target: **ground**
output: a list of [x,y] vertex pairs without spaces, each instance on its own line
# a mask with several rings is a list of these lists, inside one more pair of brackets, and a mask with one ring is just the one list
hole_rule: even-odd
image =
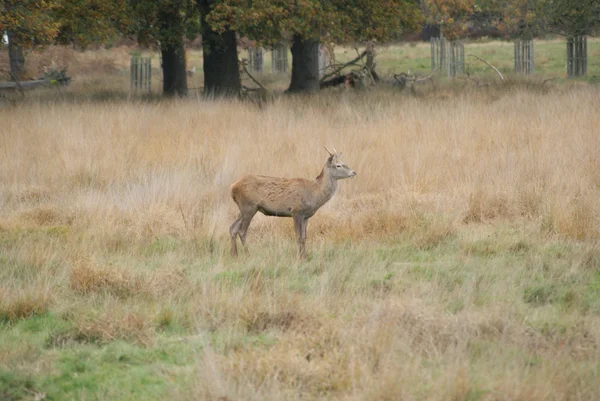
[[[539,77],[486,87],[439,81],[437,87],[422,86],[413,91],[332,91],[307,100],[285,96],[259,106],[250,102],[158,99],[128,96],[124,67],[102,52],[71,55],[85,68],[84,56],[107,68],[104,73],[88,71],[69,88],[29,93],[0,110],[0,400],[270,400],[323,399],[354,400],[591,400],[600,398],[600,187],[599,95],[596,85],[584,81],[543,83]],[[230,258],[228,228],[237,215],[228,186],[244,173],[315,178],[327,158],[324,145],[343,152],[342,160],[358,172],[357,178],[341,181],[338,194],[308,221],[308,261],[298,262],[292,220],[256,216],[248,233],[249,257]]]

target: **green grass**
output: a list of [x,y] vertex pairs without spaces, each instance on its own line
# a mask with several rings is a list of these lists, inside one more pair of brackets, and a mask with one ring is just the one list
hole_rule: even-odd
[[[425,42],[412,42],[395,45],[378,46],[376,59],[377,71],[384,76],[389,76],[403,72],[408,72],[422,76],[431,74],[430,44]],[[485,41],[470,41],[465,42],[465,71],[476,76],[495,76],[495,72],[485,64],[470,55],[475,55],[489,62],[497,68],[505,75],[510,76],[514,74],[514,50],[512,42],[495,40]],[[535,76],[543,77],[543,79],[554,78],[561,80],[566,78],[566,45],[564,40],[560,39],[535,41]],[[289,81],[288,74],[271,74],[271,55],[267,50],[264,54],[264,73],[255,75],[266,87],[285,89]],[[600,80],[600,38],[588,38],[588,76],[583,79],[593,82]],[[188,50],[188,70],[196,66],[196,74],[188,78],[188,84],[190,88],[198,88],[203,86],[203,77],[202,50]],[[355,49],[337,46],[335,50],[335,62],[339,64],[355,58],[357,54]],[[154,65],[158,65],[160,61],[157,54],[149,53],[153,60]],[[247,58],[247,51],[240,50],[239,59]],[[243,78],[246,85],[255,86],[245,75]],[[289,64],[291,67],[291,54],[289,54]],[[156,70],[158,79],[160,71]]]
[[[430,44],[422,42],[417,42],[397,45],[378,46],[376,55],[377,70],[380,74],[387,75],[403,72],[408,72],[424,75],[431,74]],[[465,42],[465,71],[474,74],[496,74],[488,66],[470,55],[476,55],[487,61],[499,69],[503,74],[510,75],[514,73],[514,47],[512,42],[495,40],[487,41],[470,41]],[[536,75],[548,77],[566,78],[566,42],[560,38],[552,40],[535,40],[535,69]],[[588,38],[588,79],[595,80],[600,76],[600,38]],[[353,59],[357,54],[355,49],[340,47],[335,48],[336,63],[341,63]],[[196,67],[198,72],[202,72],[201,51],[189,51],[188,65]],[[278,79],[270,73],[271,69],[271,60],[270,53],[266,52],[264,58],[264,70],[267,83]],[[240,59],[247,56],[246,51],[240,51]],[[289,63],[291,67],[291,54]]]
[[[600,258],[594,249],[582,243],[526,237],[509,227],[493,230],[492,235],[479,239],[460,233],[425,250],[415,246],[402,236],[380,243],[368,241],[352,246],[327,242],[311,243],[311,259],[303,264],[294,263],[294,244],[266,239],[252,244],[253,256],[235,263],[228,258],[225,244],[217,243],[216,259],[205,254],[194,255],[194,244],[181,238],[157,239],[154,243],[128,242],[125,253],[114,256],[109,249],[94,256],[97,260],[129,266],[135,274],[148,275],[159,266],[169,263],[178,266],[184,273],[183,281],[168,294],[158,296],[134,295],[115,304],[110,294],[80,295],[71,293],[63,277],[47,278],[59,298],[47,313],[0,324],[0,394],[11,400],[32,399],[34,393],[43,393],[48,400],[96,399],[125,400],[160,400],[193,385],[198,360],[207,346],[223,356],[253,349],[270,349],[281,341],[285,322],[244,311],[244,303],[228,305],[228,299],[215,300],[209,312],[199,310],[186,298],[207,288],[230,294],[252,294],[260,300],[273,291],[287,294],[301,304],[309,304],[325,294],[349,300],[347,309],[338,319],[350,321],[360,314],[360,305],[369,299],[385,300],[420,292],[435,292],[435,297],[423,300],[434,307],[442,306],[447,314],[456,315],[466,310],[482,310],[506,303],[513,312],[510,321],[542,338],[574,336],[572,322],[583,318],[600,316]],[[108,303],[125,311],[137,311],[150,323],[150,341],[145,345],[126,338],[96,342],[73,337],[68,342],[59,339],[79,324],[78,314],[93,315]],[[481,337],[468,346],[472,365],[482,363],[490,353],[500,352],[501,344]],[[511,346],[514,354],[540,368],[552,363],[552,355],[527,351],[518,341]],[[49,229],[21,239],[59,252],[62,247]],[[10,239],[18,232],[4,231],[0,233],[1,252],[11,254],[14,244]],[[19,279],[20,271],[3,263],[4,281]],[[465,399],[480,399],[489,389],[475,387],[469,390]],[[440,365],[433,361],[422,369],[435,375]],[[28,279],[35,282],[45,272],[38,268]],[[66,273],[68,267],[64,265],[56,269]],[[289,316],[293,325],[294,313]]]

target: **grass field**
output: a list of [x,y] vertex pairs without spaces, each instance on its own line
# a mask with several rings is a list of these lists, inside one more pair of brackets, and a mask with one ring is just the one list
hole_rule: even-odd
[[[413,93],[381,91],[327,93],[311,99],[281,97],[264,104],[193,99],[173,101],[125,99],[114,94],[127,92],[92,72],[51,99],[29,93],[25,100],[0,109],[0,400],[311,400],[600,400],[600,116],[598,87],[583,82],[562,85],[510,82],[503,86],[480,88],[451,85]],[[312,178],[318,174],[327,156],[323,146],[336,147],[359,176],[340,182],[339,192],[308,222],[308,262],[298,262],[292,220],[256,216],[248,234],[249,256],[234,260],[229,256],[228,228],[237,215],[228,193],[229,185],[243,173]],[[114,65],[101,54],[76,55],[96,59],[98,65]],[[102,102],[89,94],[93,91],[110,91]],[[105,75],[120,80],[118,67]]]

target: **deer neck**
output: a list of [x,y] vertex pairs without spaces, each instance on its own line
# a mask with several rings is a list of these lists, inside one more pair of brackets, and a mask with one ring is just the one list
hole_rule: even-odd
[[327,169],[323,167],[323,169],[319,175],[316,179],[317,188],[318,190],[316,195],[318,202],[319,206],[320,206],[327,202],[335,193],[337,189],[338,184],[336,179],[329,174]]

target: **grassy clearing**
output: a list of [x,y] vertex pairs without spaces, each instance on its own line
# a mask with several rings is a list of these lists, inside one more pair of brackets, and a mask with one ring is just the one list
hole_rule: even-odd
[[[38,77],[49,66],[68,67],[69,75],[74,78],[71,91],[99,100],[118,96],[126,99],[129,86],[129,63],[131,54],[137,54],[152,58],[153,72],[152,88],[154,93],[160,93],[162,89],[159,53],[124,47],[75,53],[71,48],[54,46],[39,52],[30,53],[27,57],[28,74],[32,77]],[[430,44],[422,42],[414,42],[406,44],[382,46],[377,49],[377,69],[382,76],[390,76],[395,73],[408,72],[424,75],[430,74]],[[536,76],[540,80],[554,78],[561,83],[566,77],[566,45],[563,39],[536,40],[535,55]],[[495,41],[474,41],[465,43],[465,55],[473,54],[483,58],[495,66],[504,74],[510,77],[514,69],[513,42]],[[202,51],[191,49],[187,53],[188,69],[196,68],[196,73],[188,78],[188,83],[191,93],[199,92],[203,85]],[[256,76],[266,87],[276,90],[285,90],[289,84],[289,74],[271,74],[271,58],[268,52],[264,60],[264,74]],[[600,38],[588,38],[588,77],[584,79],[595,83],[600,75]],[[464,70],[476,76],[494,76],[495,72],[475,58],[466,56]],[[336,63],[352,60],[357,54],[353,48],[337,47],[335,51]],[[0,52],[0,71],[8,71],[8,59],[7,52]],[[244,84],[251,87],[256,86],[251,80],[244,77]],[[240,59],[247,57],[247,51],[240,50]]]
[[[381,92],[323,94],[311,101],[286,97],[262,106],[233,102],[175,101],[27,102],[0,111],[0,283],[0,399],[105,400],[191,399],[234,400],[272,399],[561,400],[600,398],[600,202],[598,91],[590,86],[543,87],[511,85],[473,90],[448,87],[415,95]],[[298,264],[291,220],[257,216],[249,231],[250,256],[236,261],[229,257],[228,227],[237,213],[228,193],[229,184],[243,173],[315,177],[325,160],[324,144],[344,152],[344,161],[358,172],[356,179],[341,182],[338,194],[309,221],[308,262]]]

